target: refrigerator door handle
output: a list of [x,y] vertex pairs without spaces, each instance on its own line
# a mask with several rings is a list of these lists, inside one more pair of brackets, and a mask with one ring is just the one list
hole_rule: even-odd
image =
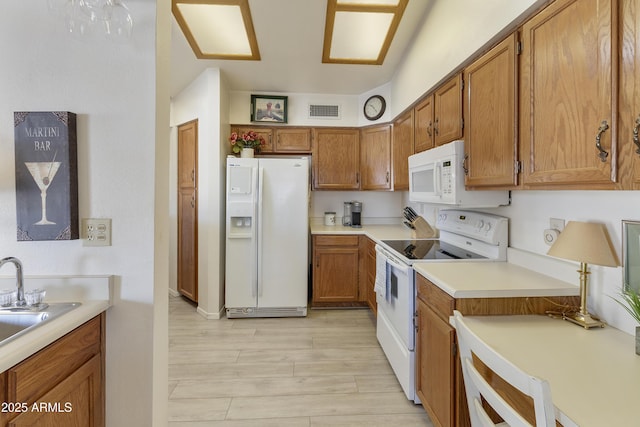
[[257,240],[258,240],[256,222],[256,218],[259,213],[259,196],[257,192],[259,184],[258,179],[258,168],[254,167],[252,169],[252,193],[253,215],[251,227],[251,259],[254,261],[250,263],[251,269],[250,292],[253,297],[257,297],[258,281],[259,276],[258,273],[258,267],[255,261],[258,257]]
[[259,167],[258,170],[259,178],[258,176],[257,213],[257,265],[257,286],[258,296],[262,296],[263,290],[263,238],[263,195],[264,173],[264,167]]

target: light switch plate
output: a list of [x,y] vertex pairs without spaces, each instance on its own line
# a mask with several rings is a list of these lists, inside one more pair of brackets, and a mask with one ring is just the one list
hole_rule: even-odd
[[96,219],[88,218],[82,220],[83,246],[111,246],[111,219],[109,218]]

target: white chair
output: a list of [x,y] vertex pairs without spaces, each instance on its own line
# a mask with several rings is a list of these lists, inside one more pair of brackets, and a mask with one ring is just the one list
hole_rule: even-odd
[[494,427],[495,425],[483,407],[481,397],[500,415],[505,422],[497,425],[507,425],[511,427],[531,427],[530,423],[525,419],[506,401],[501,397],[476,368],[473,362],[472,354],[508,383],[533,399],[536,427],[555,427],[555,417],[549,384],[544,380],[531,376],[511,363],[499,354],[469,329],[462,314],[456,310],[451,318],[451,324],[455,327],[456,331],[466,393],[472,427]]

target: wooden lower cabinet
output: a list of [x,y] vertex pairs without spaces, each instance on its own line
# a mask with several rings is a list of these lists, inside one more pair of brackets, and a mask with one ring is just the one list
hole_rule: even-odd
[[420,299],[417,301],[418,329],[416,363],[416,391],[425,409],[429,414],[434,426],[449,426],[454,425],[455,415],[455,329],[440,318],[430,307]]
[[312,289],[312,306],[321,307],[329,306],[334,307],[366,306],[366,299],[361,295],[360,270],[360,237],[356,235],[314,235],[313,240],[313,270]]
[[564,305],[579,306],[579,297],[558,297],[548,296],[505,298],[477,298],[455,299],[425,278],[417,273],[416,278],[417,295],[416,306],[417,317],[416,348],[416,392],[435,427],[469,427],[470,423],[465,394],[463,378],[457,348],[455,329],[447,321],[455,309],[465,315],[499,315],[522,314],[543,314],[547,311],[553,311]]
[[105,314],[103,313],[6,371],[0,376],[4,403],[13,405],[10,411],[3,410],[0,416],[0,425],[8,427],[29,426],[58,426],[99,427],[105,425],[104,380],[104,330]]

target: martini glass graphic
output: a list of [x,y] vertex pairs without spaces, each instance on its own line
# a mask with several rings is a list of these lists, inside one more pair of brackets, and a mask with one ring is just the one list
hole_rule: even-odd
[[46,206],[47,190],[58,170],[61,164],[61,162],[50,161],[52,162],[25,162],[25,166],[26,166],[41,192],[42,215],[41,220],[35,223],[34,225],[47,225],[56,224],[56,223],[48,220],[46,213]]

